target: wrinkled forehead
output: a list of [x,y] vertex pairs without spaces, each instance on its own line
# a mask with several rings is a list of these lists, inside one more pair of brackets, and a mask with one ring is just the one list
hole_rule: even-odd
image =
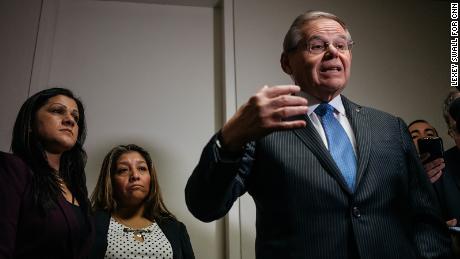
[[332,19],[328,18],[322,18],[324,17],[310,20],[303,24],[302,28],[302,32],[306,38],[309,38],[319,36],[340,37],[344,37],[348,39],[351,38],[347,30],[338,22]]
[[146,159],[140,153],[136,151],[130,151],[132,150],[124,152],[121,154],[120,154],[116,162],[117,162],[117,164],[141,163],[146,163]]

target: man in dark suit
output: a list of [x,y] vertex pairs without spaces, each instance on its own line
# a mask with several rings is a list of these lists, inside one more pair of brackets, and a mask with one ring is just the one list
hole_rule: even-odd
[[295,85],[264,87],[248,100],[210,141],[204,149],[200,161],[188,181],[185,192],[188,208],[197,219],[208,222],[224,216],[238,197],[247,192],[254,198],[257,212],[256,258],[405,258],[447,258],[451,255],[449,238],[445,224],[440,219],[438,206],[432,189],[420,163],[406,126],[402,120],[383,112],[357,105],[341,95],[350,75],[353,42],[343,20],[332,14],[310,10],[296,18],[285,37],[281,59],[282,69],[293,78]]

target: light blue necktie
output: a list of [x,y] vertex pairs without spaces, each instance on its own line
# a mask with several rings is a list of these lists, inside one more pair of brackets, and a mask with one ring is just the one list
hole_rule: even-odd
[[339,122],[334,116],[334,108],[327,103],[321,103],[314,111],[320,118],[324,130],[326,135],[329,151],[331,154],[341,172],[349,188],[354,191],[357,166],[356,157],[352,145],[344,129]]

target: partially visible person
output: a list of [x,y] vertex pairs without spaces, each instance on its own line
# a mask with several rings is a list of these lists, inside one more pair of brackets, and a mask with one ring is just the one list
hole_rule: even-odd
[[247,192],[252,196],[256,206],[256,259],[340,258],[361,259],[374,258],[447,258],[451,256],[450,241],[445,223],[441,219],[440,211],[433,188],[423,170],[405,123],[401,119],[384,112],[356,104],[342,95],[351,74],[353,39],[344,21],[335,15],[319,11],[308,11],[295,18],[285,37],[281,57],[281,69],[293,79],[295,85],[266,86],[250,97],[209,141],[204,148],[199,161],[188,181],[185,190],[187,206],[192,214],[202,221],[209,222],[224,216],[240,196]]
[[443,112],[444,118],[448,127],[448,133],[453,139],[456,145],[444,152],[444,158],[446,165],[445,176],[441,178],[442,180],[442,187],[445,193],[445,204],[449,217],[456,220],[449,225],[454,226],[459,226],[460,220],[460,134],[456,128],[455,120],[449,112],[449,110],[456,99],[460,98],[460,92],[456,89],[452,87],[444,102]]
[[425,170],[431,182],[434,183],[442,176],[443,170],[445,167],[444,158],[439,158],[429,162],[430,154],[420,154],[418,144],[418,140],[423,138],[430,137],[438,137],[438,134],[435,128],[430,124],[427,121],[419,119],[414,121],[409,124],[408,128],[417,151],[419,154]]
[[455,98],[457,99],[454,99],[449,107],[449,114],[450,116],[453,120],[452,127],[451,127],[453,131],[456,135],[460,134],[460,98]]
[[460,188],[460,172],[460,135],[456,128],[456,123],[454,118],[450,115],[449,110],[453,102],[458,98],[460,98],[460,93],[456,88],[452,88],[444,101],[443,114],[446,124],[448,128],[448,134],[454,141],[456,145],[445,152],[445,158],[447,165],[447,170],[452,173],[459,172],[455,178]]
[[[440,158],[430,161],[430,154],[425,153],[420,155],[418,144],[418,140],[423,138],[430,137],[439,137],[436,129],[429,123],[425,120],[415,120],[409,124],[408,128],[420,157],[423,164],[425,170],[431,182],[435,184],[434,187],[436,191],[443,213],[443,217],[444,217],[448,226],[457,226],[457,219],[451,215],[449,207],[446,203],[448,193],[445,193],[446,186],[449,186],[450,184],[444,182],[449,181],[450,177],[449,175],[441,179],[445,168],[445,163],[444,158]],[[442,180],[438,182],[439,178]]]
[[86,154],[83,148],[86,133],[85,116],[83,105],[70,90],[61,88],[51,88],[39,92],[27,99],[20,109],[14,127],[11,146],[13,154],[0,152],[0,206],[4,212],[0,214],[0,258],[87,258],[93,239],[93,230],[90,217],[90,206],[87,194],[85,174]]
[[188,234],[185,225],[177,220],[173,214],[167,209],[163,201],[155,168],[148,152],[136,144],[115,146],[104,159],[96,187],[91,197],[91,201],[95,211],[96,239],[90,258],[136,258],[193,259],[194,255]]
[[[445,184],[450,184],[446,188],[446,192],[449,196],[447,202],[449,202],[451,214],[456,218],[456,225],[459,226],[460,218],[460,97],[460,92],[456,89],[451,91],[445,103],[445,110],[448,110],[448,116],[445,116],[449,126],[449,133],[454,139],[456,144],[457,145],[445,152],[446,159],[448,162],[448,175],[450,178]],[[460,258],[460,232],[458,228],[455,230],[451,228],[452,232],[454,253]],[[451,226],[455,226],[455,224],[451,224]]]
[[[443,108],[443,116],[445,121],[448,128],[448,132],[449,136],[453,139],[456,145],[456,146],[450,149],[450,153],[457,149],[460,149],[460,135],[455,133],[455,122],[454,118],[450,115],[449,110],[451,105],[453,101],[460,97],[460,91],[459,91],[455,88],[451,88],[451,89],[448,94],[444,101]],[[449,152],[449,149],[448,151],[445,152]]]

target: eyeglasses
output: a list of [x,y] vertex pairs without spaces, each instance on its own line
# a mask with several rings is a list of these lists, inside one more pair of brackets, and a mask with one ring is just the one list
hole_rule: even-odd
[[305,42],[305,47],[307,51],[313,54],[321,54],[325,52],[330,46],[331,45],[340,52],[343,53],[352,49],[354,43],[352,40],[348,40],[344,38],[337,38],[335,39],[331,42],[326,41],[321,38],[313,38]]

